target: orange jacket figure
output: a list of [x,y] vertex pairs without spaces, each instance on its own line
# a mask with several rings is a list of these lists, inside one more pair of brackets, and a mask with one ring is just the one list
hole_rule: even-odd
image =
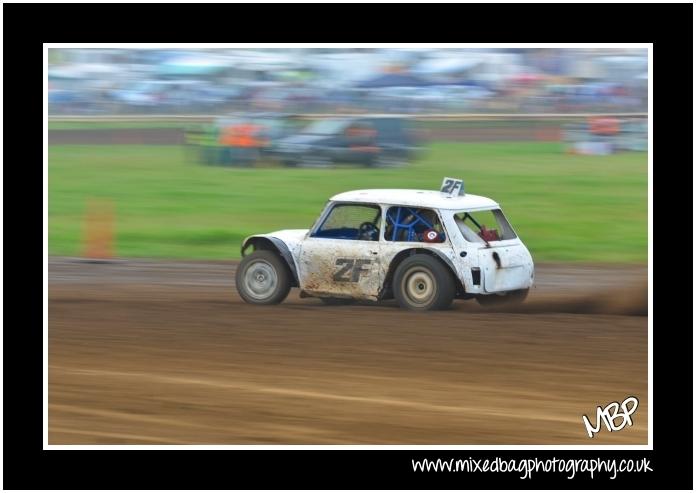
[[260,129],[259,125],[248,124],[244,124],[233,125],[225,129],[222,134],[220,141],[221,144],[227,146],[232,147],[251,148],[260,146],[260,142],[255,135]]
[[619,133],[620,127],[619,120],[615,118],[605,117],[599,117],[595,118],[590,118],[589,123],[590,131],[592,134],[603,135],[615,135]]

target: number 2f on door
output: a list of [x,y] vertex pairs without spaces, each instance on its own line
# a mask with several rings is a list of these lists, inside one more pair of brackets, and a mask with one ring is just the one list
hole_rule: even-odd
[[336,282],[359,282],[361,275],[369,273],[369,269],[364,268],[373,262],[369,259],[359,259],[337,258],[335,265],[340,268],[333,274],[333,280]]

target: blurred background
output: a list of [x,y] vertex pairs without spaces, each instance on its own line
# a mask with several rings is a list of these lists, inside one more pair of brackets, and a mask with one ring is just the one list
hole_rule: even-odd
[[[622,433],[599,433],[592,444],[646,444],[648,423],[648,347],[647,312],[648,203],[647,50],[587,49],[154,50],[50,49],[48,70],[49,438],[51,444],[259,444],[588,444],[581,415],[630,394],[639,398],[642,406]],[[466,192],[496,199],[535,260],[535,285],[529,300],[516,313],[485,311],[470,299],[440,313],[399,311],[393,302],[333,307],[293,292],[282,305],[267,308],[244,304],[235,294],[234,278],[243,238],[252,234],[311,227],[331,195],[353,189],[392,188],[439,189],[444,176],[463,178]]]
[[231,111],[279,111],[293,113],[380,112],[413,114],[426,113],[514,112],[537,113],[590,112],[647,112],[647,54],[645,50],[610,49],[423,49],[220,49],[200,50],[52,49],[49,58],[49,114],[200,114],[223,115]]
[[246,235],[278,229],[309,227],[330,195],[354,188],[436,188],[444,175],[464,178],[468,192],[494,197],[510,212],[512,222],[536,255],[549,260],[644,261],[647,257],[647,128],[648,62],[646,49],[285,49],[50,49],[48,58],[49,162],[49,251],[56,255],[84,255],[96,209],[113,210],[109,251],[118,256],[208,258],[238,258],[238,245]]

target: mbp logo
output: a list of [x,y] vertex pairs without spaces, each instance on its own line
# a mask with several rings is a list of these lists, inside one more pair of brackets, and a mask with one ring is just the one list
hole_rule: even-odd
[[[636,397],[629,396],[620,404],[617,402],[613,402],[607,405],[603,410],[599,405],[596,410],[596,427],[591,424],[587,416],[582,416],[589,438],[593,438],[594,434],[600,432],[602,421],[610,432],[615,431],[619,431],[626,426],[632,426],[633,423],[630,415],[634,414],[638,407],[639,401]],[[619,426],[616,425],[617,418],[622,418]]]

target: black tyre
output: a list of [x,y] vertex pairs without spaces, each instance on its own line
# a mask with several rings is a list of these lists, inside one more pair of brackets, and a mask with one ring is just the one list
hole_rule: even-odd
[[243,258],[237,270],[235,279],[237,291],[243,300],[250,304],[268,305],[281,303],[287,296],[291,287],[291,274],[284,260],[274,252],[266,250],[258,250]]
[[512,306],[521,304],[525,301],[530,290],[528,289],[515,290],[501,295],[497,294],[485,295],[480,295],[476,297],[479,304],[486,307],[503,306]]
[[416,254],[405,259],[397,268],[394,276],[393,287],[394,296],[401,307],[417,311],[436,310],[441,310],[450,306],[456,293],[455,279],[450,271],[438,260],[428,254]]
[[321,154],[310,154],[302,157],[298,163],[296,167],[307,168],[331,168],[334,164],[332,158],[329,156]]
[[350,305],[355,303],[355,299],[345,298],[320,298],[323,303],[330,306],[339,306]]

